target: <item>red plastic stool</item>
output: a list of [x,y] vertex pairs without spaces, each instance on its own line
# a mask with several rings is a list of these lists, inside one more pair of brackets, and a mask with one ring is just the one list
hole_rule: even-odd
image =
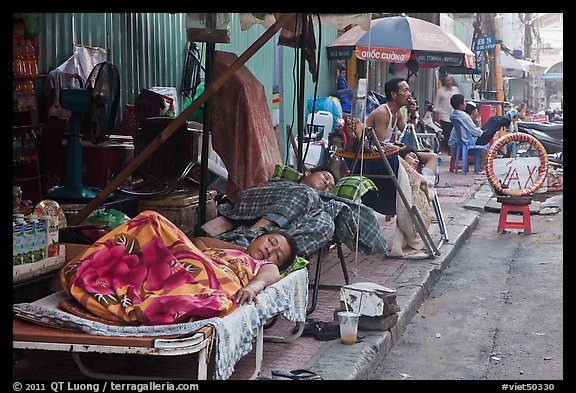
[[[507,229],[522,229],[525,234],[531,234],[530,209],[531,197],[511,197],[507,196],[505,197],[498,197],[496,201],[502,203],[500,213],[498,229],[498,233]],[[508,213],[522,213],[522,221],[508,221]]]

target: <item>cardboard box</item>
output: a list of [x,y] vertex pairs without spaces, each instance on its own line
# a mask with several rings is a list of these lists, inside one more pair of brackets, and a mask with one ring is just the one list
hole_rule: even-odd
[[345,301],[351,311],[357,312],[362,316],[381,316],[388,313],[389,305],[389,299],[392,295],[395,297],[396,290],[391,289],[374,283],[356,283],[348,285],[342,287],[341,296],[341,301]]
[[65,246],[65,262],[69,262],[71,260],[76,256],[87,249],[91,245],[85,244],[64,243],[60,243]]

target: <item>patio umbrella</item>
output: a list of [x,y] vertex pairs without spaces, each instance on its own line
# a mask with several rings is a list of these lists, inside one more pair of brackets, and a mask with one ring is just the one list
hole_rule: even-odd
[[474,70],[475,66],[475,55],[464,43],[452,34],[430,22],[406,16],[396,16],[376,19],[372,20],[370,30],[366,31],[359,26],[354,27],[343,34],[327,46],[329,58],[347,58],[351,56],[353,49],[357,58],[364,60],[369,59],[376,61],[399,63],[405,63],[412,59],[416,60],[420,66],[427,67],[448,66]]

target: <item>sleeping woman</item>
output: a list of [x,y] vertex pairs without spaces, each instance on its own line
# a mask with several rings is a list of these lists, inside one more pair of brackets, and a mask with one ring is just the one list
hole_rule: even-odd
[[156,325],[180,323],[215,317],[223,317],[245,302],[257,302],[257,295],[266,287],[280,280],[280,271],[288,267],[293,261],[298,250],[293,237],[281,231],[268,232],[254,239],[246,248],[217,239],[199,237],[191,240],[176,226],[157,212],[147,210],[108,233],[66,264],[59,273],[62,287],[89,312],[114,324],[129,325]]

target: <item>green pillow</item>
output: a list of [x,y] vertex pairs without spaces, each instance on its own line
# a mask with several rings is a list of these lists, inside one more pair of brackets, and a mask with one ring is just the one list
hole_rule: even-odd
[[281,277],[283,278],[294,271],[307,267],[309,265],[309,261],[303,257],[297,256],[292,264],[286,269],[280,272]]
[[373,181],[363,176],[348,176],[340,179],[335,185],[331,191],[332,194],[358,202],[363,195],[370,190],[377,190],[377,188]]
[[294,168],[287,165],[277,164],[274,169],[273,178],[279,178],[296,182],[300,182],[304,175]]

